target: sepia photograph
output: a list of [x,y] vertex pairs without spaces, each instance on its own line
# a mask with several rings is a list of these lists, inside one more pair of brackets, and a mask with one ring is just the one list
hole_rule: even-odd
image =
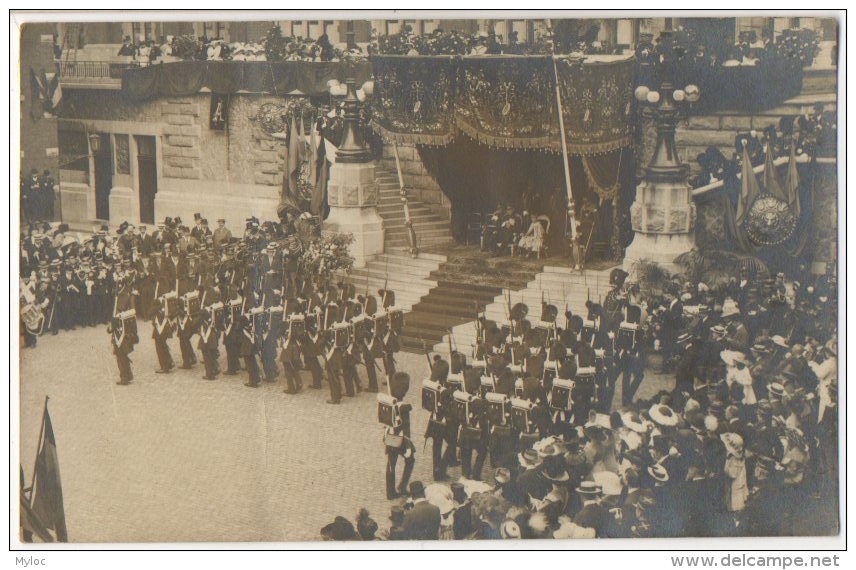
[[419,548],[423,541],[514,541],[549,538],[566,547],[609,551],[617,538],[659,549],[657,539],[734,539],[769,537],[839,537],[845,524],[838,382],[841,211],[838,96],[844,20],[840,13],[684,12],[482,11],[475,13],[355,10],[350,12],[12,12],[11,106],[20,109],[10,143],[12,252],[11,327],[11,469],[11,547],[21,551],[76,545],[214,544],[308,543],[304,548],[323,549],[327,541],[374,541],[372,548]]

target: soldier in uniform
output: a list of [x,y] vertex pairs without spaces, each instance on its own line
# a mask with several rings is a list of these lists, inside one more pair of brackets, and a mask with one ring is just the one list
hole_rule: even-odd
[[476,373],[464,373],[465,387],[466,392],[474,397],[469,406],[469,416],[465,424],[461,424],[460,439],[461,464],[463,476],[468,479],[481,480],[482,469],[487,458],[490,438],[490,430],[487,418],[487,404],[485,400],[479,397],[480,375]]
[[129,329],[123,319],[117,315],[113,317],[112,322],[108,326],[107,331],[111,336],[113,351],[116,359],[120,374],[120,379],[116,384],[123,385],[127,385],[133,380],[133,376],[129,354],[133,351],[134,347],[139,341],[136,331],[136,327]]
[[[287,384],[287,388],[283,392],[290,394],[297,394],[302,390],[303,385],[294,363],[299,362],[301,353],[301,339],[297,337],[297,333],[289,322],[286,326],[285,337],[282,342],[282,350],[280,354],[280,358]],[[290,309],[289,304],[293,305],[297,305],[296,299],[286,299],[284,312],[287,316],[298,311]]]
[[199,330],[199,339],[197,345],[202,354],[205,373],[203,379],[210,380],[215,380],[220,371],[218,362],[219,354],[218,348],[220,332],[217,326],[211,306],[220,302],[220,293],[213,285],[213,278],[209,273],[202,276],[203,281],[201,305],[202,309]]
[[336,346],[333,330],[328,329],[322,333],[325,339],[324,348],[325,367],[330,390],[330,399],[326,401],[329,404],[338,404],[341,402],[342,390],[342,349]]
[[[397,448],[386,446],[385,450],[387,457],[386,478],[386,490],[387,498],[391,500],[403,495],[406,495],[409,481],[415,466],[415,455],[416,449],[411,440],[411,433],[410,413],[413,406],[403,402],[397,405],[402,424],[396,428],[389,428],[394,435],[400,435],[404,437],[403,445]],[[410,377],[404,372],[393,375],[390,381],[390,392],[393,397],[400,401],[404,399],[409,388]],[[404,469],[399,483],[396,487],[396,468],[399,457],[404,457]]]
[[171,355],[167,340],[172,337],[174,326],[172,322],[166,315],[166,302],[162,297],[156,301],[156,313],[153,319],[153,328],[152,337],[154,341],[160,368],[155,372],[160,373],[169,373],[175,365]]
[[197,358],[191,342],[191,338],[197,331],[198,324],[195,318],[187,313],[185,308],[182,303],[179,308],[179,313],[177,321],[177,330],[182,358],[181,369],[189,369],[197,363]]
[[240,327],[241,332],[240,343],[240,355],[244,359],[245,367],[249,374],[249,379],[244,386],[258,388],[262,380],[257,358],[258,350],[258,346],[253,324],[249,315],[246,314],[241,317]]

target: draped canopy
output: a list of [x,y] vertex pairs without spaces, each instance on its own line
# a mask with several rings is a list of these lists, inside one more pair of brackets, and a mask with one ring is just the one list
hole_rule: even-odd
[[447,145],[460,132],[481,143],[497,148],[561,151],[561,143],[556,88],[558,80],[568,151],[573,154],[587,155],[607,153],[631,145],[634,59],[588,60],[583,63],[545,56],[412,57],[404,56],[377,56],[356,64],[341,62],[308,62],[190,61],[161,64],[126,70],[122,79],[123,94],[133,100],[191,95],[205,89],[216,94],[251,93],[322,95],[328,93],[328,82],[354,76],[358,86],[373,76],[375,80],[375,94],[370,104],[371,125],[384,139],[413,144]]

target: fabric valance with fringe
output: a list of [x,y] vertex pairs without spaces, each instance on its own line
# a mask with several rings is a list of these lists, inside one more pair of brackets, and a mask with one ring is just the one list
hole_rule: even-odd
[[[375,97],[372,102],[372,126],[385,140],[413,144],[448,145],[459,131],[481,144],[504,149],[530,149],[560,152],[561,144],[555,89],[556,74],[550,56],[409,57],[405,56],[373,56],[371,60],[375,78]],[[571,154],[588,155],[609,153],[631,145],[634,59],[628,58],[615,61],[593,61],[569,66],[560,59],[558,78],[562,95],[568,149]]]
[[569,154],[586,155],[607,153],[631,145],[634,61],[633,57],[612,61],[591,60],[580,63],[558,57],[556,73],[550,56],[375,56],[354,66],[344,62],[306,62],[184,61],[127,69],[122,76],[123,95],[134,100],[192,95],[205,89],[216,94],[251,93],[325,95],[331,78],[341,82],[353,74],[358,87],[374,75],[375,91],[370,107],[371,125],[385,140],[410,144],[447,145],[461,132],[482,144],[507,149],[534,149],[560,152],[561,144],[555,89],[558,77]]

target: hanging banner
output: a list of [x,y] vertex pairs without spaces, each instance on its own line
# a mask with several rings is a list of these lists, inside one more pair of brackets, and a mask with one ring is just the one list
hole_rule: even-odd
[[454,137],[452,113],[457,64],[450,57],[420,57],[376,56],[371,59],[375,80],[375,91],[372,103],[372,126],[386,141],[416,144],[447,145]]
[[223,95],[212,93],[209,112],[209,129],[220,131],[225,130],[228,121],[229,95]]
[[502,148],[560,150],[559,125],[555,100],[552,61],[545,57],[463,57],[458,72],[458,82],[454,115],[456,126],[466,134],[482,143]]
[[635,59],[631,57],[612,62],[602,61],[581,64],[573,60],[561,58],[557,61],[557,73],[562,102],[564,122],[569,153],[587,155],[611,152],[631,144],[633,128],[633,86]]

